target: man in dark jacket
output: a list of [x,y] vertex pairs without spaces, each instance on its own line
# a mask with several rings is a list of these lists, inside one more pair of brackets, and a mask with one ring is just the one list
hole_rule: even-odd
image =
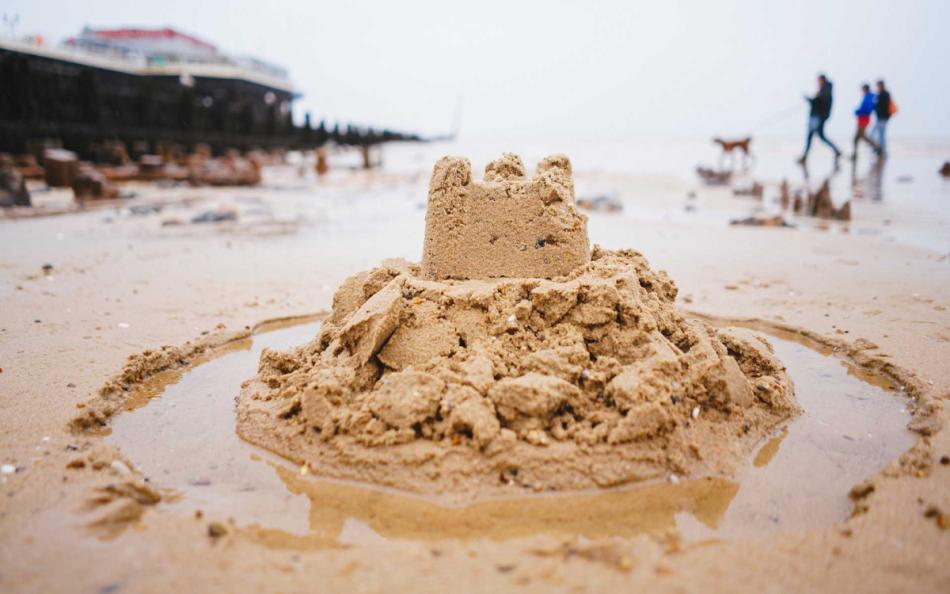
[[877,92],[877,99],[875,107],[876,121],[875,125],[871,133],[872,137],[876,137],[880,150],[880,155],[882,158],[886,156],[886,139],[885,137],[887,124],[892,114],[892,100],[889,92],[886,88],[883,80],[878,80],[876,84]]
[[833,85],[824,74],[819,74],[818,79],[818,91],[814,97],[805,97],[810,104],[810,110],[808,126],[808,131],[804,153],[799,160],[800,164],[805,164],[811,145],[813,136],[817,134],[820,140],[829,146],[834,152],[836,160],[841,156],[841,152],[834,143],[827,139],[824,133],[825,122],[830,118],[832,105],[832,93]]

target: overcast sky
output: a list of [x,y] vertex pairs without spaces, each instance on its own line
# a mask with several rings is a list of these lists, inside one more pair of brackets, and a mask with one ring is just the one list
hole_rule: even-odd
[[892,124],[892,134],[950,138],[950,0],[744,1],[703,1],[533,2],[481,0],[474,2],[388,0],[371,2],[243,0],[216,3],[191,0],[131,1],[125,0],[77,1],[3,0],[0,12],[20,15],[17,34],[42,33],[54,43],[84,27],[171,26],[206,39],[229,51],[255,55],[287,67],[302,96],[296,112],[431,133],[449,130],[459,104],[463,137],[524,136],[621,137],[801,133],[806,112],[802,93],[813,93],[817,71],[826,71],[836,85],[832,132],[845,135],[853,126],[851,112],[859,99],[858,84],[881,76],[887,80],[901,111]]

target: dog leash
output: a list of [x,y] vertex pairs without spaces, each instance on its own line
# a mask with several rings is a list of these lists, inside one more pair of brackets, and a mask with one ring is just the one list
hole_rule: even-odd
[[797,103],[786,108],[774,113],[753,126],[753,132],[759,132],[766,126],[777,123],[800,111],[802,107],[800,103]]

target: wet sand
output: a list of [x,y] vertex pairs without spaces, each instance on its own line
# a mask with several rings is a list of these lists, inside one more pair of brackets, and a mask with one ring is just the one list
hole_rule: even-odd
[[[419,260],[430,153],[470,151],[433,147],[399,147],[385,173],[335,171],[325,181],[298,180],[294,170],[269,171],[263,188],[196,190],[142,188],[140,200],[168,201],[161,211],[141,214],[110,208],[54,217],[0,222],[3,251],[0,262],[0,406],[4,412],[0,437],[0,462],[16,470],[0,477],[0,586],[6,591],[136,592],[172,588],[241,591],[308,591],[318,584],[328,589],[441,591],[461,583],[466,590],[591,591],[636,587],[670,590],[946,591],[950,586],[947,516],[950,512],[950,466],[939,461],[950,454],[946,403],[950,390],[950,269],[944,241],[950,232],[941,217],[923,216],[947,190],[920,177],[908,185],[885,176],[882,200],[853,203],[854,223],[823,230],[728,227],[726,218],[749,208],[726,192],[702,188],[686,176],[621,174],[615,169],[599,171],[574,156],[578,193],[619,190],[627,207],[622,215],[591,214],[590,239],[610,249],[636,247],[658,268],[667,270],[681,288],[681,307],[700,314],[730,318],[757,319],[800,330],[862,364],[892,373],[908,393],[923,403],[911,422],[916,444],[855,490],[855,517],[835,519],[823,527],[793,523],[755,538],[715,538],[692,542],[673,531],[662,535],[625,533],[577,539],[563,534],[516,534],[504,540],[447,537],[386,539],[352,526],[341,547],[262,547],[273,535],[248,530],[208,511],[201,519],[179,512],[188,495],[150,506],[131,529],[104,536],[88,527],[97,515],[86,506],[98,487],[125,481],[121,467],[66,469],[79,452],[102,446],[105,437],[72,434],[66,425],[134,352],[245,329],[263,320],[327,310],[333,289],[347,276],[390,256]],[[223,204],[240,212],[238,223],[189,224],[190,217]],[[227,534],[209,538],[208,524],[220,521]],[[688,191],[695,191],[698,211],[685,211]],[[895,156],[887,171],[899,171],[906,165]],[[410,507],[409,516],[428,517]],[[131,415],[146,414],[152,403]]]
[[199,512],[210,518],[234,518],[237,530],[273,548],[323,548],[362,544],[369,538],[438,541],[447,538],[504,540],[540,534],[594,538],[648,534],[664,536],[674,533],[686,543],[710,539],[758,539],[777,531],[825,527],[846,519],[852,509],[847,495],[852,485],[879,471],[916,441],[907,427],[909,402],[891,378],[862,370],[843,357],[795,335],[767,335],[794,381],[803,412],[761,443],[733,477],[663,480],[608,489],[538,495],[512,484],[507,494],[460,505],[450,497],[418,495],[359,483],[325,479],[242,440],[235,433],[234,393],[241,391],[241,382],[255,372],[262,348],[283,349],[305,343],[317,333],[320,323],[307,322],[227,343],[209,361],[154,376],[128,398],[121,413],[108,425],[106,443],[118,447],[150,481],[174,492],[173,510],[188,516]]

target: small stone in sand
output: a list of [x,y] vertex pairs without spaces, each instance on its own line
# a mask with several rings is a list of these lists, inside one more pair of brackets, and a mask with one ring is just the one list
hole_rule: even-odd
[[211,538],[216,539],[221,537],[227,534],[227,530],[224,525],[219,522],[211,522],[208,526],[208,534]]

